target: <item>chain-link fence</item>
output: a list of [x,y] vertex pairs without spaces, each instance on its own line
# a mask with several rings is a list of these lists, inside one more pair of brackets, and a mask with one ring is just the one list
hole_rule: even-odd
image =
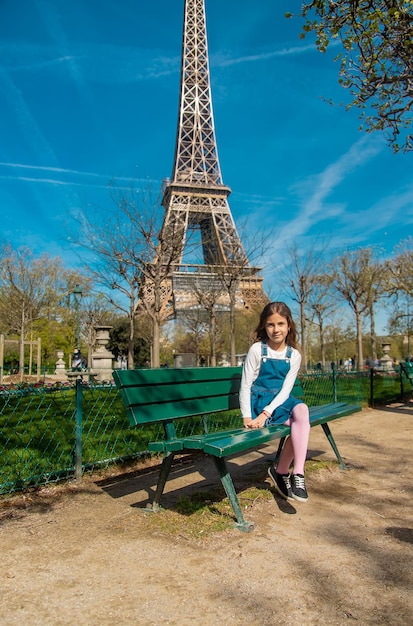
[[[110,464],[140,457],[147,454],[148,442],[162,436],[162,425],[148,425],[131,428],[118,390],[112,385],[95,385],[78,379],[75,385],[65,386],[20,386],[0,389],[0,495],[68,478],[79,478],[83,472],[105,467]],[[400,398],[402,393],[412,393],[412,384],[409,378],[401,373],[376,373],[367,371],[359,373],[318,373],[301,376],[306,402],[311,406],[337,401],[368,404],[373,405]],[[200,433],[205,426],[210,432],[240,426],[242,421],[238,410],[224,413],[179,420],[177,427],[178,436]]]

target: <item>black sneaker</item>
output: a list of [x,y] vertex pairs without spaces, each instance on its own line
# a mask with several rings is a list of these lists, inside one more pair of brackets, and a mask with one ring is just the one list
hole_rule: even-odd
[[272,465],[268,470],[268,474],[274,484],[274,486],[279,495],[285,499],[291,499],[293,496],[291,487],[290,478],[289,474],[286,475],[277,473],[274,467]]
[[292,474],[291,479],[291,483],[292,497],[296,500],[302,502],[306,502],[308,499],[308,494],[305,486],[305,482],[304,475],[300,474]]

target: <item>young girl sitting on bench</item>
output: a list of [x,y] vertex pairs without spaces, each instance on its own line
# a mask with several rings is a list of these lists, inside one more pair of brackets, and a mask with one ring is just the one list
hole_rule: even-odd
[[[240,405],[245,427],[253,429],[276,424],[290,425],[291,433],[285,443],[276,468],[272,465],[268,472],[277,492],[285,499],[293,499],[304,503],[308,498],[304,476],[304,468],[307,452],[310,428],[308,406],[300,400],[290,395],[301,365],[301,355],[298,349],[296,327],[289,308],[284,302],[273,302],[265,305],[254,333],[255,343],[250,347],[244,363],[240,391]],[[293,461],[293,470],[290,476],[290,466]]]

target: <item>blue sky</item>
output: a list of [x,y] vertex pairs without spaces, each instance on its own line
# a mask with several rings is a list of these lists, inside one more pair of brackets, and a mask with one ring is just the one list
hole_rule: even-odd
[[[61,256],[68,266],[76,261],[65,241],[70,216],[91,206],[112,208],[106,186],[114,178],[119,186],[150,184],[156,190],[172,170],[178,109],[183,0],[115,0],[2,0],[0,7],[0,174],[1,238],[15,246],[28,245],[36,252]],[[413,178],[412,155],[393,154],[381,136],[359,133],[358,112],[327,104],[322,97],[345,102],[346,92],[337,84],[338,65],[332,61],[337,49],[324,55],[316,51],[310,40],[299,40],[301,21],[284,19],[285,12],[297,10],[300,3],[293,0],[262,0],[257,4],[244,0],[206,0],[211,79],[218,150],[224,183],[231,187],[230,205],[236,224],[247,217],[251,228],[273,228],[277,234],[273,254],[273,267],[265,270],[266,288],[274,281],[272,271],[285,259],[285,246],[296,242],[304,251],[318,236],[329,236],[336,248],[375,245],[391,254],[394,246],[413,232]]]

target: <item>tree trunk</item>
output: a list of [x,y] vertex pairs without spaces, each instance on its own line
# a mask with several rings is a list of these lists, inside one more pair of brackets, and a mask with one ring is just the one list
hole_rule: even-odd
[[300,302],[300,311],[301,331],[300,344],[301,342],[302,363],[305,370],[307,370],[307,350],[306,343],[307,345],[306,334],[306,325],[305,310],[304,303]]
[[235,299],[231,293],[230,302],[230,358],[231,366],[236,366],[236,345],[235,322]]
[[215,347],[216,339],[216,318],[215,311],[212,309],[210,319],[210,363],[211,367],[216,367],[216,345]]
[[357,338],[358,353],[358,357],[357,370],[360,370],[363,363],[363,357],[362,334],[362,320],[361,315],[359,311],[356,311]]
[[93,342],[93,334],[92,336],[93,331],[92,327],[88,324],[87,343],[87,365],[88,369],[92,369],[92,362]]
[[134,369],[134,316],[132,311],[130,311],[129,320],[129,328],[128,349],[128,353],[127,357],[128,365],[128,369]]
[[321,361],[323,369],[324,371],[326,368],[326,352],[325,345],[324,332],[324,328],[321,320],[320,319],[319,329],[320,339],[320,343]]
[[375,321],[374,309],[373,305],[371,305],[370,312],[370,323],[371,345],[371,355],[373,359],[373,360],[377,359],[377,347],[376,342]]
[[152,321],[153,325],[153,339],[152,362],[152,367],[156,368],[160,368],[160,324],[159,320],[157,316],[155,316]]
[[32,375],[33,359],[33,334],[31,331],[30,335],[29,352],[29,356],[28,375],[30,376]]
[[24,306],[23,308],[21,318],[21,324],[19,344],[19,371],[20,381],[23,382],[24,372],[24,337],[25,333]]

